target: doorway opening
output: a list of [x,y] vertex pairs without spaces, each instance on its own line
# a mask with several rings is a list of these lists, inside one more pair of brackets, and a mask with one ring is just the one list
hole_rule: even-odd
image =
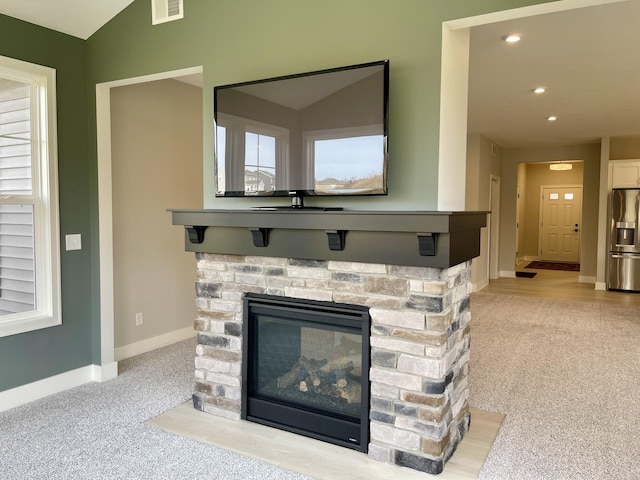
[[519,163],[517,171],[518,198],[514,199],[517,205],[516,236],[516,251],[515,272],[537,272],[536,281],[553,280],[578,284],[581,246],[583,183],[584,168],[582,160],[573,160],[571,170],[550,170],[551,162]]
[[[114,372],[109,378],[116,376],[118,359],[142,353],[174,342],[182,338],[176,339],[175,332],[153,336],[125,346],[117,352],[115,348],[115,316],[114,259],[114,229],[112,157],[112,124],[111,98],[112,88],[130,86],[179,77],[183,78],[202,77],[202,67],[192,67],[179,70],[97,84],[96,89],[97,152],[98,164],[98,194],[100,261],[100,337],[101,365],[108,366],[110,371]],[[177,333],[186,335],[186,328]],[[192,335],[191,328],[188,335]]]

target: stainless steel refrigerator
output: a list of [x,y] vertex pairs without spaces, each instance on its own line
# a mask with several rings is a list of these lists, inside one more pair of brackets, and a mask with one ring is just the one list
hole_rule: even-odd
[[613,188],[611,196],[610,227],[611,228],[608,285],[610,290],[640,291],[640,188],[631,188],[627,189]]

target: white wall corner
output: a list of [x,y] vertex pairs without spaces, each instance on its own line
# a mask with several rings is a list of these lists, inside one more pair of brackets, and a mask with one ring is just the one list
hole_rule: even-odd
[[438,178],[438,211],[465,211],[467,139],[466,125],[467,121],[469,56],[469,44],[470,30],[466,28],[455,30],[451,30],[447,23],[443,23],[442,30],[441,91]]
[[501,270],[499,271],[499,275],[502,279],[502,277],[507,278],[516,278],[516,272],[514,271],[507,271]]
[[98,382],[105,382],[114,378],[118,377],[118,366],[117,362],[112,362],[106,365],[92,365],[92,380]]
[[477,292],[483,289],[489,285],[489,282],[485,280],[481,282],[475,283],[472,282],[472,292]]
[[595,284],[596,282],[596,277],[594,276],[583,276],[579,275],[578,278],[578,283],[588,283]]
[[608,217],[608,198],[611,178],[609,174],[610,146],[610,137],[601,137],[600,168],[599,202],[598,209],[597,240],[596,269],[596,277],[597,283],[605,283],[607,273],[608,241],[609,230]]
[[595,285],[595,290],[606,291],[607,289],[607,287],[606,282],[596,282]]

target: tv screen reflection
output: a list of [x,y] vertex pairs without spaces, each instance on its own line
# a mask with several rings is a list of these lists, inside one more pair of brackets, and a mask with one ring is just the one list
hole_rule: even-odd
[[387,130],[388,61],[246,83],[214,88],[215,110],[215,144],[217,196],[284,196],[293,191],[302,191],[309,195],[367,195],[386,194]]

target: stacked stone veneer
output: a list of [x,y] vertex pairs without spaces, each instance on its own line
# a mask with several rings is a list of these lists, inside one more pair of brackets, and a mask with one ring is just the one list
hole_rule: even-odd
[[239,421],[241,413],[243,294],[247,292],[369,306],[372,321],[370,385],[371,389],[369,456],[377,460],[434,474],[440,473],[469,427],[468,391],[470,262],[445,269],[331,261],[315,261],[265,257],[207,254],[197,253],[197,316],[195,323],[198,340],[195,363],[195,391],[193,398],[195,408]]

